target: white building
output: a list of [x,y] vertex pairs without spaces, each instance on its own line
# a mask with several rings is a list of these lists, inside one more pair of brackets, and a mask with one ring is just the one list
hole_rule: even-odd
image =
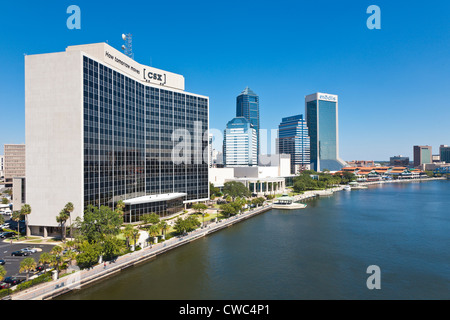
[[224,141],[223,145],[224,163],[225,167],[246,166],[257,166],[257,138],[256,131],[250,121],[243,117],[236,117],[227,123],[224,133]]
[[25,126],[26,148],[26,200],[33,210],[28,219],[32,234],[59,234],[56,217],[69,201],[75,205],[71,220],[82,216],[87,205],[115,207],[119,200],[126,201],[124,220],[128,222],[137,222],[144,213],[155,212],[163,217],[183,208],[185,203],[208,200],[209,196],[208,171],[208,152],[209,101],[208,97],[184,91],[184,76],[140,64],[105,43],[71,46],[62,52],[25,56]]

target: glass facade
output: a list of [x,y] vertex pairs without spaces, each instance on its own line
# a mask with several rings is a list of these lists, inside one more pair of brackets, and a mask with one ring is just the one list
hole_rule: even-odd
[[444,145],[440,146],[440,161],[447,163],[450,163],[450,147],[448,146],[442,146]]
[[256,132],[257,140],[257,158],[258,160],[260,150],[259,147],[260,143],[259,136],[260,123],[259,106],[259,96],[247,87],[241,94],[237,96],[236,101],[236,117],[244,117],[249,120]]
[[[84,128],[84,204],[115,206],[118,201],[147,195],[178,192],[187,193],[186,200],[204,199],[208,197],[208,164],[202,153],[208,146],[207,138],[203,138],[208,129],[208,99],[185,93],[176,92],[166,89],[152,87],[141,83],[85,56],[83,60]],[[186,161],[179,163],[172,160],[172,152],[177,141],[173,141],[173,132],[177,129],[183,129],[190,133],[185,136],[186,144]],[[142,205],[131,220],[138,219],[141,214],[147,213]],[[164,205],[148,204],[147,209],[153,212],[155,207],[163,209]],[[201,137],[195,136],[195,125]],[[156,212],[164,215],[164,210]]]
[[312,169],[319,171],[326,169],[333,171],[339,171],[345,164],[338,156],[338,142],[337,119],[337,103],[333,101],[320,100],[315,100],[306,102],[306,118],[310,140],[311,148],[310,146],[311,164]]
[[279,126],[278,135],[278,154],[289,154],[291,157],[291,174],[296,174],[295,166],[302,166],[310,164],[310,138],[308,135],[308,129],[306,122],[303,118],[303,114],[294,116],[283,118]]

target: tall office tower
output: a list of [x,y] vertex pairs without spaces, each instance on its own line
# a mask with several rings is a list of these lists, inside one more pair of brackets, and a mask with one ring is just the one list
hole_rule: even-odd
[[224,131],[223,155],[224,165],[226,167],[241,166],[257,166],[257,138],[256,131],[250,121],[243,117],[236,117],[227,123],[226,128]]
[[236,99],[236,117],[245,117],[252,125],[256,132],[257,140],[257,159],[259,158],[260,148],[260,136],[259,132],[260,128],[259,98],[259,96],[252,91],[249,87],[246,87]]
[[414,165],[415,167],[419,166],[423,164],[429,164],[433,162],[432,159],[432,147],[430,146],[415,146],[413,147],[414,161]]
[[305,97],[305,113],[311,144],[310,152],[311,154],[311,165],[314,170],[319,171],[326,169],[333,171],[338,171],[347,164],[339,158],[338,118],[338,96],[324,93],[315,93]]
[[450,163],[450,146],[446,145],[440,145],[440,161],[447,163]]
[[208,164],[203,154],[207,154],[208,142],[208,97],[184,92],[184,76],[140,64],[105,43],[70,46],[63,52],[25,56],[25,116],[26,140],[27,200],[33,211],[28,220],[33,234],[46,234],[58,232],[55,218],[67,202],[72,202],[75,208],[71,218],[82,217],[85,207],[89,205],[114,207],[120,199],[125,203],[124,222],[138,222],[143,214],[154,212],[163,217],[182,210],[185,203],[209,199]]
[[25,155],[25,144],[4,144],[4,176],[5,182],[7,187],[13,187],[13,178],[18,177],[25,177],[26,172],[25,163],[26,162]]
[[303,115],[297,115],[283,118],[279,126],[278,133],[278,154],[289,154],[291,157],[291,174],[297,174],[300,168],[304,167],[310,164],[310,138],[308,135],[308,128],[306,122],[303,117]]

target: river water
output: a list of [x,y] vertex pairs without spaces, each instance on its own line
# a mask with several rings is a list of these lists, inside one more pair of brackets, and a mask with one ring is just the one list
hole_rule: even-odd
[[[367,190],[341,191],[332,196],[307,201],[307,209],[291,211],[272,210],[159,256],[155,259],[134,267],[129,268],[114,276],[77,291],[58,297],[62,300],[129,299],[256,299],[450,299],[450,181],[429,181],[431,182],[396,183],[371,186]],[[380,268],[380,289],[369,290],[366,283],[371,274],[367,273],[367,268],[374,264]]]

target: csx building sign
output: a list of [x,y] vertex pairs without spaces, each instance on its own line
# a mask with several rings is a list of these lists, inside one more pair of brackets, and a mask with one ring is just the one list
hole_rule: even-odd
[[166,74],[161,74],[150,71],[147,71],[144,67],[143,72],[143,77],[144,81],[149,82],[153,82],[153,81],[157,82],[162,85],[166,83]]

